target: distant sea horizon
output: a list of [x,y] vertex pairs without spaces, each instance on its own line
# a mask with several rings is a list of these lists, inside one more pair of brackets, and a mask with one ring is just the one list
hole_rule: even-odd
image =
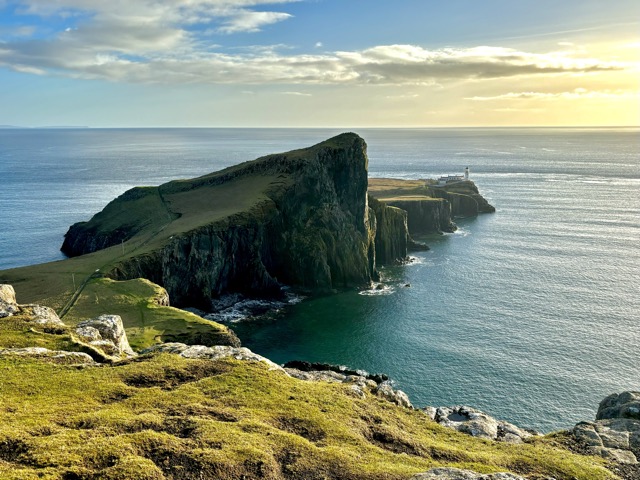
[[0,128],[0,230],[0,270],[65,258],[58,250],[70,224],[88,219],[129,188],[202,175],[264,155],[306,147],[347,130],[359,133],[367,142],[371,177],[430,178],[471,168],[471,178],[498,212],[460,221],[457,233],[424,239],[433,249],[416,254],[408,266],[383,268],[383,278],[388,288],[380,295],[345,292],[329,298],[309,299],[266,319],[232,324],[245,345],[277,362],[295,359],[336,363],[389,374],[417,406],[467,404],[525,427],[548,431],[593,418],[599,401],[606,395],[624,390],[640,390],[637,356],[640,346],[640,195],[640,128],[636,127],[539,127],[327,128]]

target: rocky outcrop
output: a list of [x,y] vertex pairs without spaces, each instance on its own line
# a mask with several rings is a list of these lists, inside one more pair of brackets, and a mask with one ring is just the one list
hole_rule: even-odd
[[216,360],[229,357],[238,360],[260,362],[265,363],[269,368],[269,370],[275,370],[284,371],[284,369],[270,360],[253,352],[247,348],[243,347],[218,346],[208,347],[200,345],[189,345],[175,342],[156,345],[144,350],[142,354],[167,353],[175,354],[184,358],[195,359],[203,359]]
[[130,347],[122,321],[121,317],[117,315],[102,315],[93,319],[82,322],[77,325],[75,332],[81,340],[101,350],[109,356],[124,358],[133,357],[137,355]]
[[613,394],[605,398],[599,405],[596,417],[596,420],[620,418],[626,418],[640,420],[640,392],[628,391],[619,394]]
[[[69,255],[88,253],[133,237],[140,229],[134,225],[159,222],[153,242],[157,247],[116,262],[108,275],[117,279],[144,277],[165,287],[175,305],[208,308],[212,298],[230,292],[240,292],[254,297],[279,295],[283,284],[314,292],[329,292],[341,287],[367,287],[376,276],[376,240],[387,242],[379,261],[389,257],[390,261],[406,256],[406,230],[398,233],[392,227],[376,237],[376,219],[367,202],[367,159],[365,142],[355,134],[343,134],[308,149],[269,156],[193,180],[171,182],[156,188],[131,191],[115,200],[88,222],[74,225],[67,234],[62,250]],[[219,214],[202,199],[215,194],[217,188],[225,188],[238,196],[238,202],[249,195],[257,198],[251,206],[211,222],[199,209],[211,209],[212,218]],[[163,204],[164,222],[176,220],[176,225],[189,225],[182,231],[171,235],[148,204]],[[269,183],[262,191],[247,191],[234,185],[253,180]],[[402,214],[398,214],[389,223],[403,227]],[[128,212],[125,226],[122,211]],[[128,232],[123,239],[123,229]]]
[[66,326],[60,319],[55,311],[50,307],[32,304],[27,305],[20,305],[19,308],[21,314],[27,315],[32,323],[34,323],[45,326],[61,327]]
[[454,407],[426,407],[423,410],[430,418],[441,425],[475,437],[511,443],[520,443],[534,435],[530,432],[522,429],[512,424],[502,420],[497,420],[485,413],[467,406],[456,406]]
[[12,285],[4,284],[0,284],[0,318],[4,318],[16,314],[19,310],[16,300],[15,291]]
[[430,186],[428,190],[430,197],[446,199],[451,204],[451,214],[455,217],[464,217],[475,216],[481,213],[491,213],[495,212],[495,208],[480,194],[476,185],[471,181],[463,181],[440,187]]
[[80,352],[58,351],[40,347],[28,347],[24,348],[14,348],[0,349],[0,356],[30,358],[57,364],[68,365],[91,365],[95,363],[92,357],[86,353]]
[[448,200],[440,198],[415,198],[410,197],[406,198],[390,199],[384,201],[387,205],[401,209],[407,212],[408,230],[411,235],[436,233],[453,232],[457,229],[451,218],[451,205]]
[[394,389],[392,383],[385,374],[372,374],[359,370],[351,370],[345,367],[319,363],[312,363],[301,361],[293,361],[284,364],[285,372],[289,375],[300,380],[311,381],[322,381],[332,383],[340,383],[349,384],[353,392],[357,397],[364,398],[368,392],[392,403],[405,408],[413,408],[408,396],[401,390]]
[[[588,453],[599,455],[622,464],[637,465],[640,458],[640,392],[627,391],[620,394],[614,394],[607,397],[600,403],[595,422],[580,422],[572,430],[573,436],[578,443],[586,448]],[[640,475],[640,469],[636,472]]]
[[42,326],[51,327],[63,327],[65,326],[56,313],[52,308],[35,304],[19,305],[16,301],[15,291],[12,285],[2,284],[0,287],[0,318],[10,317],[18,314],[22,316],[25,321]]
[[514,474],[503,472],[491,474],[482,474],[471,471],[448,467],[441,467],[437,468],[434,468],[424,473],[418,474],[410,478],[410,480],[526,480],[525,478]]

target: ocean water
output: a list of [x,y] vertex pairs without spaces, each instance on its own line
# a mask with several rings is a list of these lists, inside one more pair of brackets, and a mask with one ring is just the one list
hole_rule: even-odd
[[[426,178],[461,171],[467,165],[482,194],[498,209],[496,213],[458,221],[459,231],[453,234],[423,238],[433,249],[415,254],[410,265],[382,269],[387,288],[380,292],[347,292],[329,297],[309,299],[262,319],[231,324],[246,346],[278,362],[297,359],[338,363],[390,375],[416,406],[468,404],[515,423],[545,431],[568,427],[579,420],[592,419],[599,401],[610,393],[640,388],[640,138],[638,129],[364,129],[356,131],[368,141],[371,177]],[[86,219],[127,188],[196,176],[265,154],[308,146],[341,131],[318,129],[192,129],[88,130],[0,130],[0,269],[63,258],[58,250],[69,224]]]

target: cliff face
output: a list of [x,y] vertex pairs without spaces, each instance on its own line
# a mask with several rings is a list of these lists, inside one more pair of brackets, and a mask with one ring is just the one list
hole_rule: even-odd
[[454,232],[457,228],[451,219],[451,214],[452,210],[450,202],[444,199],[393,199],[384,201],[389,205],[403,210],[407,212],[408,220],[408,226],[410,234],[423,234],[449,232]]
[[375,215],[376,221],[375,250],[375,256],[377,261],[382,264],[395,263],[400,263],[406,260],[408,247],[410,240],[408,232],[407,215],[406,211],[396,207],[387,205],[370,196],[369,197],[369,203]]
[[264,296],[278,295],[282,283],[315,292],[327,292],[337,288],[368,286],[377,275],[376,262],[394,261],[406,257],[407,236],[406,213],[394,208],[378,205],[375,212],[369,207],[367,199],[367,159],[365,142],[355,134],[344,134],[310,148],[266,157],[193,180],[171,182],[139,195],[134,189],[115,200],[90,221],[72,226],[66,236],[63,251],[70,255],[92,252],[107,246],[123,243],[123,251],[134,251],[113,260],[109,275],[117,279],[144,277],[165,287],[175,304],[208,307],[211,298],[227,292],[238,292]]
[[471,181],[464,181],[441,187],[429,187],[429,195],[435,198],[439,198],[446,199],[451,205],[451,214],[455,217],[462,217],[475,216],[481,213],[494,213],[495,209],[479,192],[476,185]]

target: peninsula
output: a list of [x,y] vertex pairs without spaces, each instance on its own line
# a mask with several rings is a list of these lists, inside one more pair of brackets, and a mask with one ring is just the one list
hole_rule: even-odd
[[[190,479],[195,478],[246,479],[491,479],[490,473],[501,472],[504,479],[613,479],[617,476],[602,455],[632,463],[631,431],[637,398],[633,393],[608,400],[605,417],[576,431],[540,436],[464,407],[419,410],[384,377],[299,364],[281,367],[243,347],[229,328],[172,306],[210,308],[212,299],[227,293],[279,297],[287,286],[313,294],[329,294],[337,289],[367,287],[377,278],[380,264],[405,261],[409,248],[420,248],[411,234],[452,231],[454,217],[493,211],[470,181],[437,188],[425,181],[368,180],[366,143],[350,132],[306,149],[268,156],[195,179],[173,181],[157,187],[139,187],[125,192],[88,221],[71,226],[61,247],[70,259],[0,272],[0,479]],[[624,422],[628,446],[609,447],[607,434]],[[602,446],[585,444],[583,440],[597,437]]]

